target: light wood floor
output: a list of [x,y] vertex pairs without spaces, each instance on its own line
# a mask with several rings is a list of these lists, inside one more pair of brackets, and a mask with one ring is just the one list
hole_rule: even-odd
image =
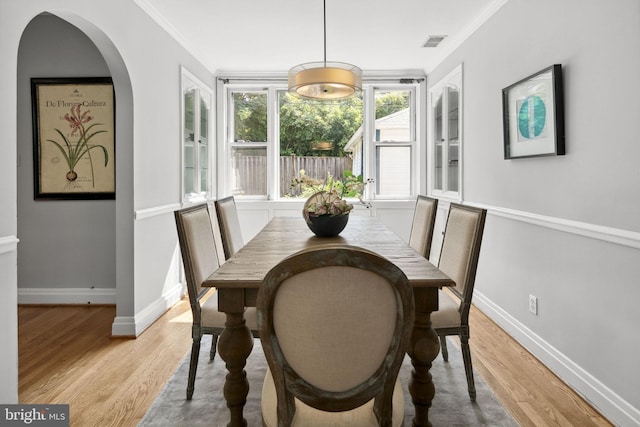
[[[186,298],[174,306],[160,319],[136,339],[110,338],[111,325],[115,315],[115,308],[110,306],[19,306],[19,403],[69,403],[72,426],[136,426],[190,348],[190,326],[191,316]],[[474,368],[489,385],[503,404],[522,426],[612,426],[608,422],[525,350],[478,310],[472,308],[471,325],[471,343]]]

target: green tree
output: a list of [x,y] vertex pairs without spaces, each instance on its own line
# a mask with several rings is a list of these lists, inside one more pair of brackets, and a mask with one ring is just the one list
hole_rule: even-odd
[[410,92],[406,91],[390,91],[382,94],[376,97],[376,109],[375,118],[378,119],[389,115],[407,108],[409,107],[409,98]]
[[[337,101],[315,101],[297,97],[285,92],[280,99],[280,147],[281,155],[315,156],[344,156],[344,147],[362,123],[363,106],[361,98],[355,97]],[[324,141],[332,143],[331,151],[316,151],[312,150],[312,144]]]
[[[280,97],[280,155],[315,156],[345,156],[344,147],[362,124],[363,110],[363,102],[361,97],[355,97],[342,100],[318,101],[297,97],[285,92]],[[235,140],[254,141],[263,142],[267,140],[267,96],[263,93],[242,93],[238,92],[233,94],[234,110],[234,132]],[[380,118],[404,109],[408,108],[410,91],[390,91],[381,93],[376,98],[376,119]],[[312,144],[325,141],[332,144],[331,150],[316,151],[312,149]]]
[[266,94],[260,93],[251,93],[237,92],[233,94],[234,110],[234,139],[237,141],[244,141],[263,142],[267,141],[267,98]]

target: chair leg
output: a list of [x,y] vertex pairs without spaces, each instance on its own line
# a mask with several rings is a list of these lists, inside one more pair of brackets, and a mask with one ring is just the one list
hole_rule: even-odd
[[473,403],[476,399],[476,393],[473,375],[473,371],[469,344],[468,342],[469,338],[468,334],[463,333],[460,337],[461,342],[461,346],[464,363],[465,370],[468,386],[468,390],[471,402],[472,401]]
[[448,353],[446,341],[446,336],[444,335],[440,335],[439,337],[442,355],[443,357],[443,359],[446,363],[448,360]]
[[214,360],[216,354],[217,342],[218,338],[218,334],[213,334],[212,337],[212,342],[210,352],[210,362]]
[[191,400],[194,392],[194,386],[200,348],[201,337],[195,338],[194,336],[192,347],[190,361],[188,380],[187,390],[186,394],[187,400]]

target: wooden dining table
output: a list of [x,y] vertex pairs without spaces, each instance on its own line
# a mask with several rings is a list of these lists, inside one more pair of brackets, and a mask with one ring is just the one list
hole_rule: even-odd
[[396,264],[406,275],[413,289],[415,304],[415,318],[408,352],[413,366],[409,389],[415,409],[414,426],[430,426],[428,412],[435,394],[435,389],[429,369],[440,350],[439,340],[431,325],[430,314],[438,309],[438,288],[455,285],[451,279],[425,258],[416,252],[402,239],[376,218],[352,215],[346,227],[338,237],[315,237],[301,217],[275,217],[250,241],[207,279],[202,286],[217,288],[219,310],[226,314],[226,324],[218,342],[218,353],[225,362],[228,371],[224,388],[224,396],[230,412],[230,422],[226,425],[234,427],[247,425],[243,412],[249,390],[249,385],[245,370],[246,360],[252,351],[253,343],[252,333],[245,324],[244,313],[245,307],[256,307],[258,289],[268,271],[286,257],[300,250],[324,244],[345,244],[362,247],[375,252]]

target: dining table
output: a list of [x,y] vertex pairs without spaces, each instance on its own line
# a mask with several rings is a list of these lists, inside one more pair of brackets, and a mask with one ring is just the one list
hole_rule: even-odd
[[218,354],[226,362],[227,373],[223,393],[230,412],[229,427],[247,426],[243,411],[249,390],[249,385],[245,369],[246,361],[253,348],[253,335],[245,323],[244,312],[247,307],[255,307],[259,288],[268,271],[286,257],[301,250],[325,244],[343,244],[361,247],[375,252],[391,261],[405,273],[413,290],[415,305],[415,318],[408,351],[413,368],[408,388],[415,408],[413,427],[430,426],[428,412],[435,394],[435,389],[429,369],[440,350],[439,338],[431,326],[430,314],[438,309],[438,289],[455,285],[454,281],[412,248],[402,239],[377,218],[351,214],[346,228],[337,237],[315,237],[301,217],[275,217],[247,243],[203,282],[203,286],[217,288],[218,310],[226,314],[226,324],[218,342]]

